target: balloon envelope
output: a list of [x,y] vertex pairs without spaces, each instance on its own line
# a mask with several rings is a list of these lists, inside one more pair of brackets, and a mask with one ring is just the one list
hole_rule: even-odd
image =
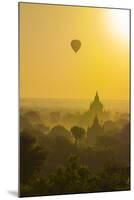
[[75,40],[77,39],[71,41],[71,45],[72,49],[76,52],[80,49],[81,45],[81,44],[80,40]]

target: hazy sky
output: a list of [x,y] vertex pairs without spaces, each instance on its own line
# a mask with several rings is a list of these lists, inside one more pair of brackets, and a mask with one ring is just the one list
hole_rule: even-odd
[[[89,98],[95,95],[97,89],[102,98],[107,99],[113,99],[117,100],[129,98],[129,10],[108,9],[62,6],[55,6],[36,4],[29,4],[21,3],[20,6],[20,91],[21,97],[44,98]],[[76,53],[73,51],[70,44],[73,39],[77,39],[81,41],[81,49]]]

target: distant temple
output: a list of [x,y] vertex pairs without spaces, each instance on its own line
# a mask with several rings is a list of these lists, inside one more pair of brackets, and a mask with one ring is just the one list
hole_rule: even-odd
[[91,127],[88,127],[87,132],[87,140],[88,144],[91,144],[89,145],[94,146],[96,144],[96,140],[98,136],[102,136],[104,132],[103,128],[99,123],[99,121],[97,115],[96,116],[94,119],[93,123]]
[[[85,126],[85,127],[89,126],[93,126],[92,125],[97,115],[97,118],[99,121],[101,125],[105,120],[106,118],[107,120],[109,116],[108,115],[108,111],[107,113],[104,109],[104,107],[99,98],[98,92],[97,91],[93,101],[90,104],[89,110],[86,111],[83,115],[80,121],[81,126]],[[97,124],[97,121],[96,122]]]
[[100,101],[99,98],[98,93],[97,91],[93,102],[91,102],[90,106],[90,110],[89,110],[91,114],[93,114],[95,116],[100,114],[103,113],[103,105]]
[[98,93],[97,91],[93,101],[91,102],[89,110],[89,126],[87,130],[87,139],[88,145],[89,143],[91,147],[92,146],[96,145],[97,138],[103,135],[104,133],[104,132],[103,128],[99,122],[100,121],[101,121],[103,117],[105,112],[104,109],[103,105],[100,100],[99,97]]

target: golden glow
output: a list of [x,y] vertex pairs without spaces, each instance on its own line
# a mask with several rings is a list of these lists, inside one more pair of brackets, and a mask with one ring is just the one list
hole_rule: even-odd
[[122,39],[124,39],[122,40],[128,39],[129,31],[129,11],[127,10],[115,10],[117,9],[109,11],[108,12],[106,18],[107,18],[107,22],[109,23],[111,30],[114,33],[112,34],[116,34],[115,36],[119,35],[117,36]]
[[[125,20],[128,15],[128,11],[121,14],[114,14],[122,11],[113,9],[72,7],[64,6],[50,6],[48,5],[20,3],[20,91],[21,97],[44,98],[88,98],[93,96],[97,90],[104,99],[129,99],[129,35],[123,33],[128,32],[128,27]],[[81,47],[77,54],[72,49],[70,44],[73,39],[77,39],[81,41]]]

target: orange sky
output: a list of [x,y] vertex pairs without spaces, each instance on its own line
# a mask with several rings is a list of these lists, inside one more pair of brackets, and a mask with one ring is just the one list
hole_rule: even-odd
[[[20,3],[20,93],[21,97],[36,98],[88,98],[94,95],[97,89],[104,99],[126,100],[129,99],[129,11],[125,10],[84,7],[57,6],[53,6],[41,4],[36,4]],[[76,53],[73,51],[70,44],[73,39],[79,39],[82,43],[80,50]]]

